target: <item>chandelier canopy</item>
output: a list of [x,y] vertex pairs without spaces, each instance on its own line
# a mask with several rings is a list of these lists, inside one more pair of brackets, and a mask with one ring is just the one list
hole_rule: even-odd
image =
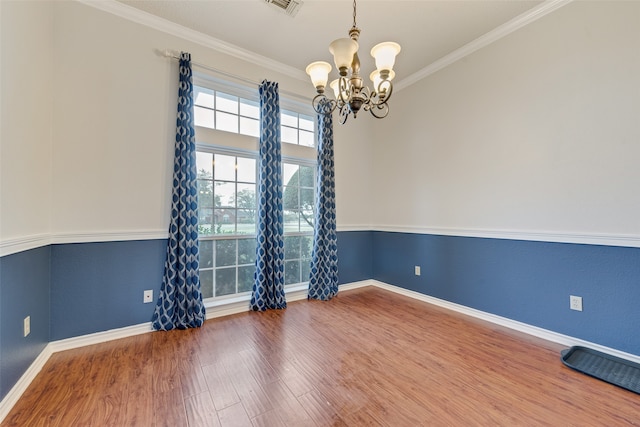
[[322,61],[313,62],[307,66],[306,71],[318,93],[311,102],[316,113],[330,115],[338,107],[340,114],[340,120],[343,125],[352,112],[355,119],[360,110],[368,111],[375,117],[380,119],[386,117],[389,111],[388,101],[391,96],[393,88],[391,81],[395,76],[393,69],[396,57],[401,49],[400,45],[394,42],[387,42],[379,43],[371,49],[371,55],[375,58],[376,68],[369,76],[373,84],[373,91],[364,85],[360,73],[360,61],[358,55],[360,29],[356,26],[356,1],[353,0],[353,25],[349,32],[349,38],[342,38],[335,40],[330,44],[329,49],[334,58],[334,62],[340,76],[329,84],[336,99],[329,99],[325,94],[328,76],[332,68],[329,63]]

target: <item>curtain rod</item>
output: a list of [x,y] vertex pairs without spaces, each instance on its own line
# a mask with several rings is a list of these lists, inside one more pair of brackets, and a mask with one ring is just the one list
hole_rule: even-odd
[[[191,64],[198,67],[241,82],[253,86],[259,86],[261,83],[230,73],[214,68],[204,64],[193,61],[191,61]],[[296,98],[309,103],[309,99],[303,96],[296,93],[291,92],[284,90],[280,90],[280,92],[290,97]],[[179,60],[180,56],[177,52],[166,49],[167,50],[161,51],[162,55],[168,58]]]

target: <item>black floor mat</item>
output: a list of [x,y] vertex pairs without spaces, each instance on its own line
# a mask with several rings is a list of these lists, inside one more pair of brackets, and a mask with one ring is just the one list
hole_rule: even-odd
[[591,349],[579,346],[574,346],[569,349],[563,350],[561,360],[567,366],[578,371],[634,392],[640,394],[640,364],[610,355]]

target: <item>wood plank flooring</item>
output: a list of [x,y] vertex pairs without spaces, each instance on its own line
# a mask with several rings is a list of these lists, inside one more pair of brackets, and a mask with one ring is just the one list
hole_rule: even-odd
[[4,421],[1,426],[224,426],[617,426],[640,425],[640,396],[568,369],[559,361],[561,346],[372,287],[342,292],[331,302],[306,301],[292,302],[286,310],[241,314],[207,321],[202,328],[187,331],[155,332],[54,354]]

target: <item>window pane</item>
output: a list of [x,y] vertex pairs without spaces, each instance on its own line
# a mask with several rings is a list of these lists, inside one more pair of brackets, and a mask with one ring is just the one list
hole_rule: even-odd
[[260,126],[258,120],[242,117],[240,117],[240,134],[256,137],[260,137]]
[[215,258],[216,262],[216,267],[228,266],[236,264],[236,240],[216,240],[216,254]]
[[237,184],[236,206],[237,208],[247,210],[247,209],[252,210],[256,209],[257,205],[255,191],[255,184]]
[[196,152],[196,166],[198,173],[197,175],[198,179],[213,179],[213,154],[201,152]]
[[299,231],[299,212],[290,210],[284,210],[284,232],[295,232]]
[[314,191],[313,189],[301,188],[300,191],[300,208],[311,210],[314,208]]
[[238,97],[220,92],[216,92],[216,104],[215,108],[219,111],[224,111],[238,115]]
[[238,264],[255,264],[256,246],[256,238],[250,239],[238,239]]
[[238,116],[236,115],[223,112],[216,111],[216,129],[236,133],[238,133]]
[[298,185],[298,178],[296,174],[300,166],[294,164],[284,163],[283,166],[283,181],[284,185]]
[[300,258],[300,236],[285,236],[284,239],[285,259],[296,259]]
[[300,166],[300,186],[303,187],[314,188],[315,186],[314,171],[314,167],[304,166]]
[[301,282],[307,282],[309,281],[310,273],[310,259],[304,259],[302,260],[301,261]]
[[216,279],[215,287],[216,291],[216,296],[228,295],[236,293],[236,267],[231,267],[229,268],[215,269]]
[[195,86],[193,88],[194,105],[198,106],[202,106],[207,107],[213,109],[214,107],[214,90],[208,89],[203,87]]
[[259,102],[244,99],[240,99],[240,115],[256,119],[260,118]]
[[314,221],[314,214],[312,210],[303,210],[300,214],[301,218],[300,223],[300,231],[306,232],[307,231],[313,231],[314,225],[313,227]]
[[215,172],[215,176],[213,177],[217,180],[232,181],[236,180],[235,169],[236,157],[218,154],[215,154],[214,161],[215,160],[214,166]]
[[315,128],[315,126],[314,117],[301,114],[300,113],[299,120],[299,127],[300,129],[309,131],[314,132]]
[[298,127],[298,114],[294,112],[286,110],[281,110],[281,125],[296,128]]
[[236,186],[234,182],[227,182],[215,181],[215,199],[217,203],[217,207],[235,207],[235,186]]
[[285,186],[283,193],[283,205],[284,209],[295,209],[299,208],[299,187],[295,186]]
[[213,220],[213,209],[199,208],[198,211],[198,233],[201,235],[208,235],[212,234]]
[[313,237],[311,236],[302,236],[301,239],[301,257],[304,259],[310,259],[312,254],[313,242]]
[[256,183],[256,160],[248,158],[238,157],[237,160],[237,180],[241,182]]
[[214,200],[212,188],[213,182],[209,180],[197,180],[198,196],[198,208],[206,207],[211,208],[214,206],[213,202]]
[[200,240],[199,245],[199,260],[200,260],[199,264],[200,268],[213,268],[213,241],[209,240],[205,241]]
[[251,291],[253,286],[254,280],[255,266],[246,266],[238,267],[238,293],[243,292],[247,292]]
[[215,111],[213,110],[201,107],[195,106],[194,109],[194,126],[200,126],[205,127],[213,129],[215,128]]
[[291,284],[300,283],[300,261],[296,260],[297,261],[285,261],[285,285]]
[[201,270],[199,274],[202,297],[205,298],[209,298],[213,297],[213,270],[207,270],[203,271]]
[[235,209],[214,209],[214,234],[231,234],[235,233]]
[[308,147],[314,147],[315,145],[315,137],[313,132],[309,132],[301,130],[299,132],[299,145],[305,146]]
[[285,143],[289,143],[296,144],[298,143],[298,129],[282,126],[281,127],[281,141]]
[[242,209],[238,211],[237,230],[237,234],[256,234],[256,210],[250,210]]

